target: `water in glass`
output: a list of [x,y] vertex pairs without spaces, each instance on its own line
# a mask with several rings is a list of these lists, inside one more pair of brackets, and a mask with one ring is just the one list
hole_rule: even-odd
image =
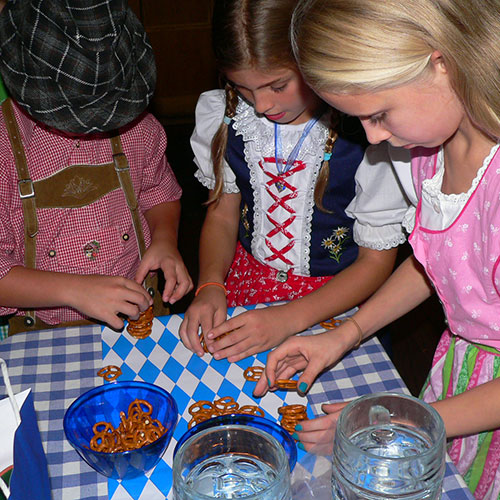
[[227,425],[206,429],[192,436],[182,444],[174,457],[173,472],[174,500],[238,499],[255,500],[291,500],[290,469],[284,448],[276,439],[265,431],[247,426],[235,425]]
[[210,497],[223,499],[244,498],[261,493],[259,497],[263,500],[276,500],[274,494],[270,496],[264,492],[276,481],[276,472],[265,462],[255,457],[249,457],[242,454],[233,453],[215,458],[208,458],[193,468],[186,479],[186,483],[194,491]]
[[367,499],[371,500],[392,499],[421,500],[436,500],[440,498],[445,465],[445,434],[442,420],[432,407],[415,398],[397,394],[374,394],[355,401],[345,407],[338,422],[334,444],[332,476],[332,486],[333,498],[337,500]]

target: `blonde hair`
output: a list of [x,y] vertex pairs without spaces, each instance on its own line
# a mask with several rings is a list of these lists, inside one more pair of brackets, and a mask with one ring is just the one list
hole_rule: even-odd
[[[291,17],[297,0],[215,0],[212,28],[212,38],[214,53],[219,70],[223,73],[230,70],[255,68],[262,72],[274,71],[278,68],[288,68],[298,71],[288,35]],[[235,116],[238,102],[238,94],[230,83],[225,83],[226,102],[225,119],[221,124],[212,141],[211,152],[215,178],[215,185],[207,204],[217,202],[223,194],[224,182],[223,178],[224,160],[227,145],[229,120]],[[323,210],[322,198],[326,189],[329,173],[329,162],[324,160],[316,183],[314,199],[317,206]],[[331,153],[337,134],[335,128],[331,127],[325,147],[325,153]],[[332,125],[337,126],[337,115],[333,112]]]
[[305,79],[316,90],[337,93],[357,93],[378,91],[410,83],[428,75],[431,54],[436,49],[442,54],[453,88],[473,122],[492,136],[500,137],[500,0],[299,0],[292,18],[291,33],[293,50]]

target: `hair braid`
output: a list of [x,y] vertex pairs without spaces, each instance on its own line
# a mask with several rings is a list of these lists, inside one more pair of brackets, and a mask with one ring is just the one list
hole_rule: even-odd
[[[228,136],[228,129],[229,125],[223,120],[217,131],[213,138],[211,146],[211,154],[215,179],[215,185],[212,194],[205,204],[210,204],[219,200],[223,193],[224,181],[224,160],[226,152]],[[236,110],[238,102],[238,94],[230,84],[226,82],[225,89],[226,100],[225,113],[225,117],[232,119],[236,114]]]
[[324,212],[331,213],[331,211],[325,208],[323,204],[323,198],[328,184],[330,167],[329,162],[336,141],[338,137],[337,127],[339,122],[338,113],[332,109],[330,117],[330,124],[329,131],[324,150],[324,157],[321,168],[319,172],[314,191],[314,200],[317,207]]

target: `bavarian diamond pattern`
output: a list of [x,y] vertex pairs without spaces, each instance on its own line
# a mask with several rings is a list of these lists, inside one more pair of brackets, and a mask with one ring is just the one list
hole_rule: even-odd
[[[188,429],[188,423],[191,418],[187,408],[196,401],[203,400],[211,401],[226,396],[232,396],[241,406],[251,404],[260,406],[265,412],[267,419],[278,421],[278,408],[286,404],[307,404],[307,398],[299,396],[296,391],[277,391],[267,394],[261,399],[254,398],[252,392],[256,383],[244,380],[243,372],[248,366],[264,365],[267,357],[267,352],[246,358],[236,363],[230,363],[226,360],[215,360],[210,354],[206,354],[201,358],[184,347],[178,336],[178,330],[182,320],[181,316],[154,318],[152,335],[145,339],[137,340],[126,334],[119,334],[108,328],[102,330],[103,354],[103,366],[110,365],[120,366],[123,373],[119,380],[140,380],[155,384],[169,391],[175,399],[178,406],[180,417],[172,439],[164,456],[154,470],[142,477],[124,481],[108,480],[109,500],[128,500],[135,499],[160,500],[171,499],[173,451],[178,440]],[[245,311],[241,306],[228,311],[228,316],[232,317]],[[309,417],[313,417],[312,411],[308,409]],[[299,459],[303,452],[298,450]]]

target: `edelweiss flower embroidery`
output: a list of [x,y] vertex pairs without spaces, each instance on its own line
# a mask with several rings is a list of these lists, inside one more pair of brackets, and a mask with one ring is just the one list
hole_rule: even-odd
[[322,245],[329,253],[331,258],[335,260],[339,264],[341,256],[343,254],[344,246],[349,237],[348,238],[349,229],[345,227],[338,227],[333,230],[331,235],[322,241]]
[[82,199],[89,192],[98,188],[92,183],[92,182],[79,176],[75,176],[65,187],[62,197],[72,197],[78,199]]

